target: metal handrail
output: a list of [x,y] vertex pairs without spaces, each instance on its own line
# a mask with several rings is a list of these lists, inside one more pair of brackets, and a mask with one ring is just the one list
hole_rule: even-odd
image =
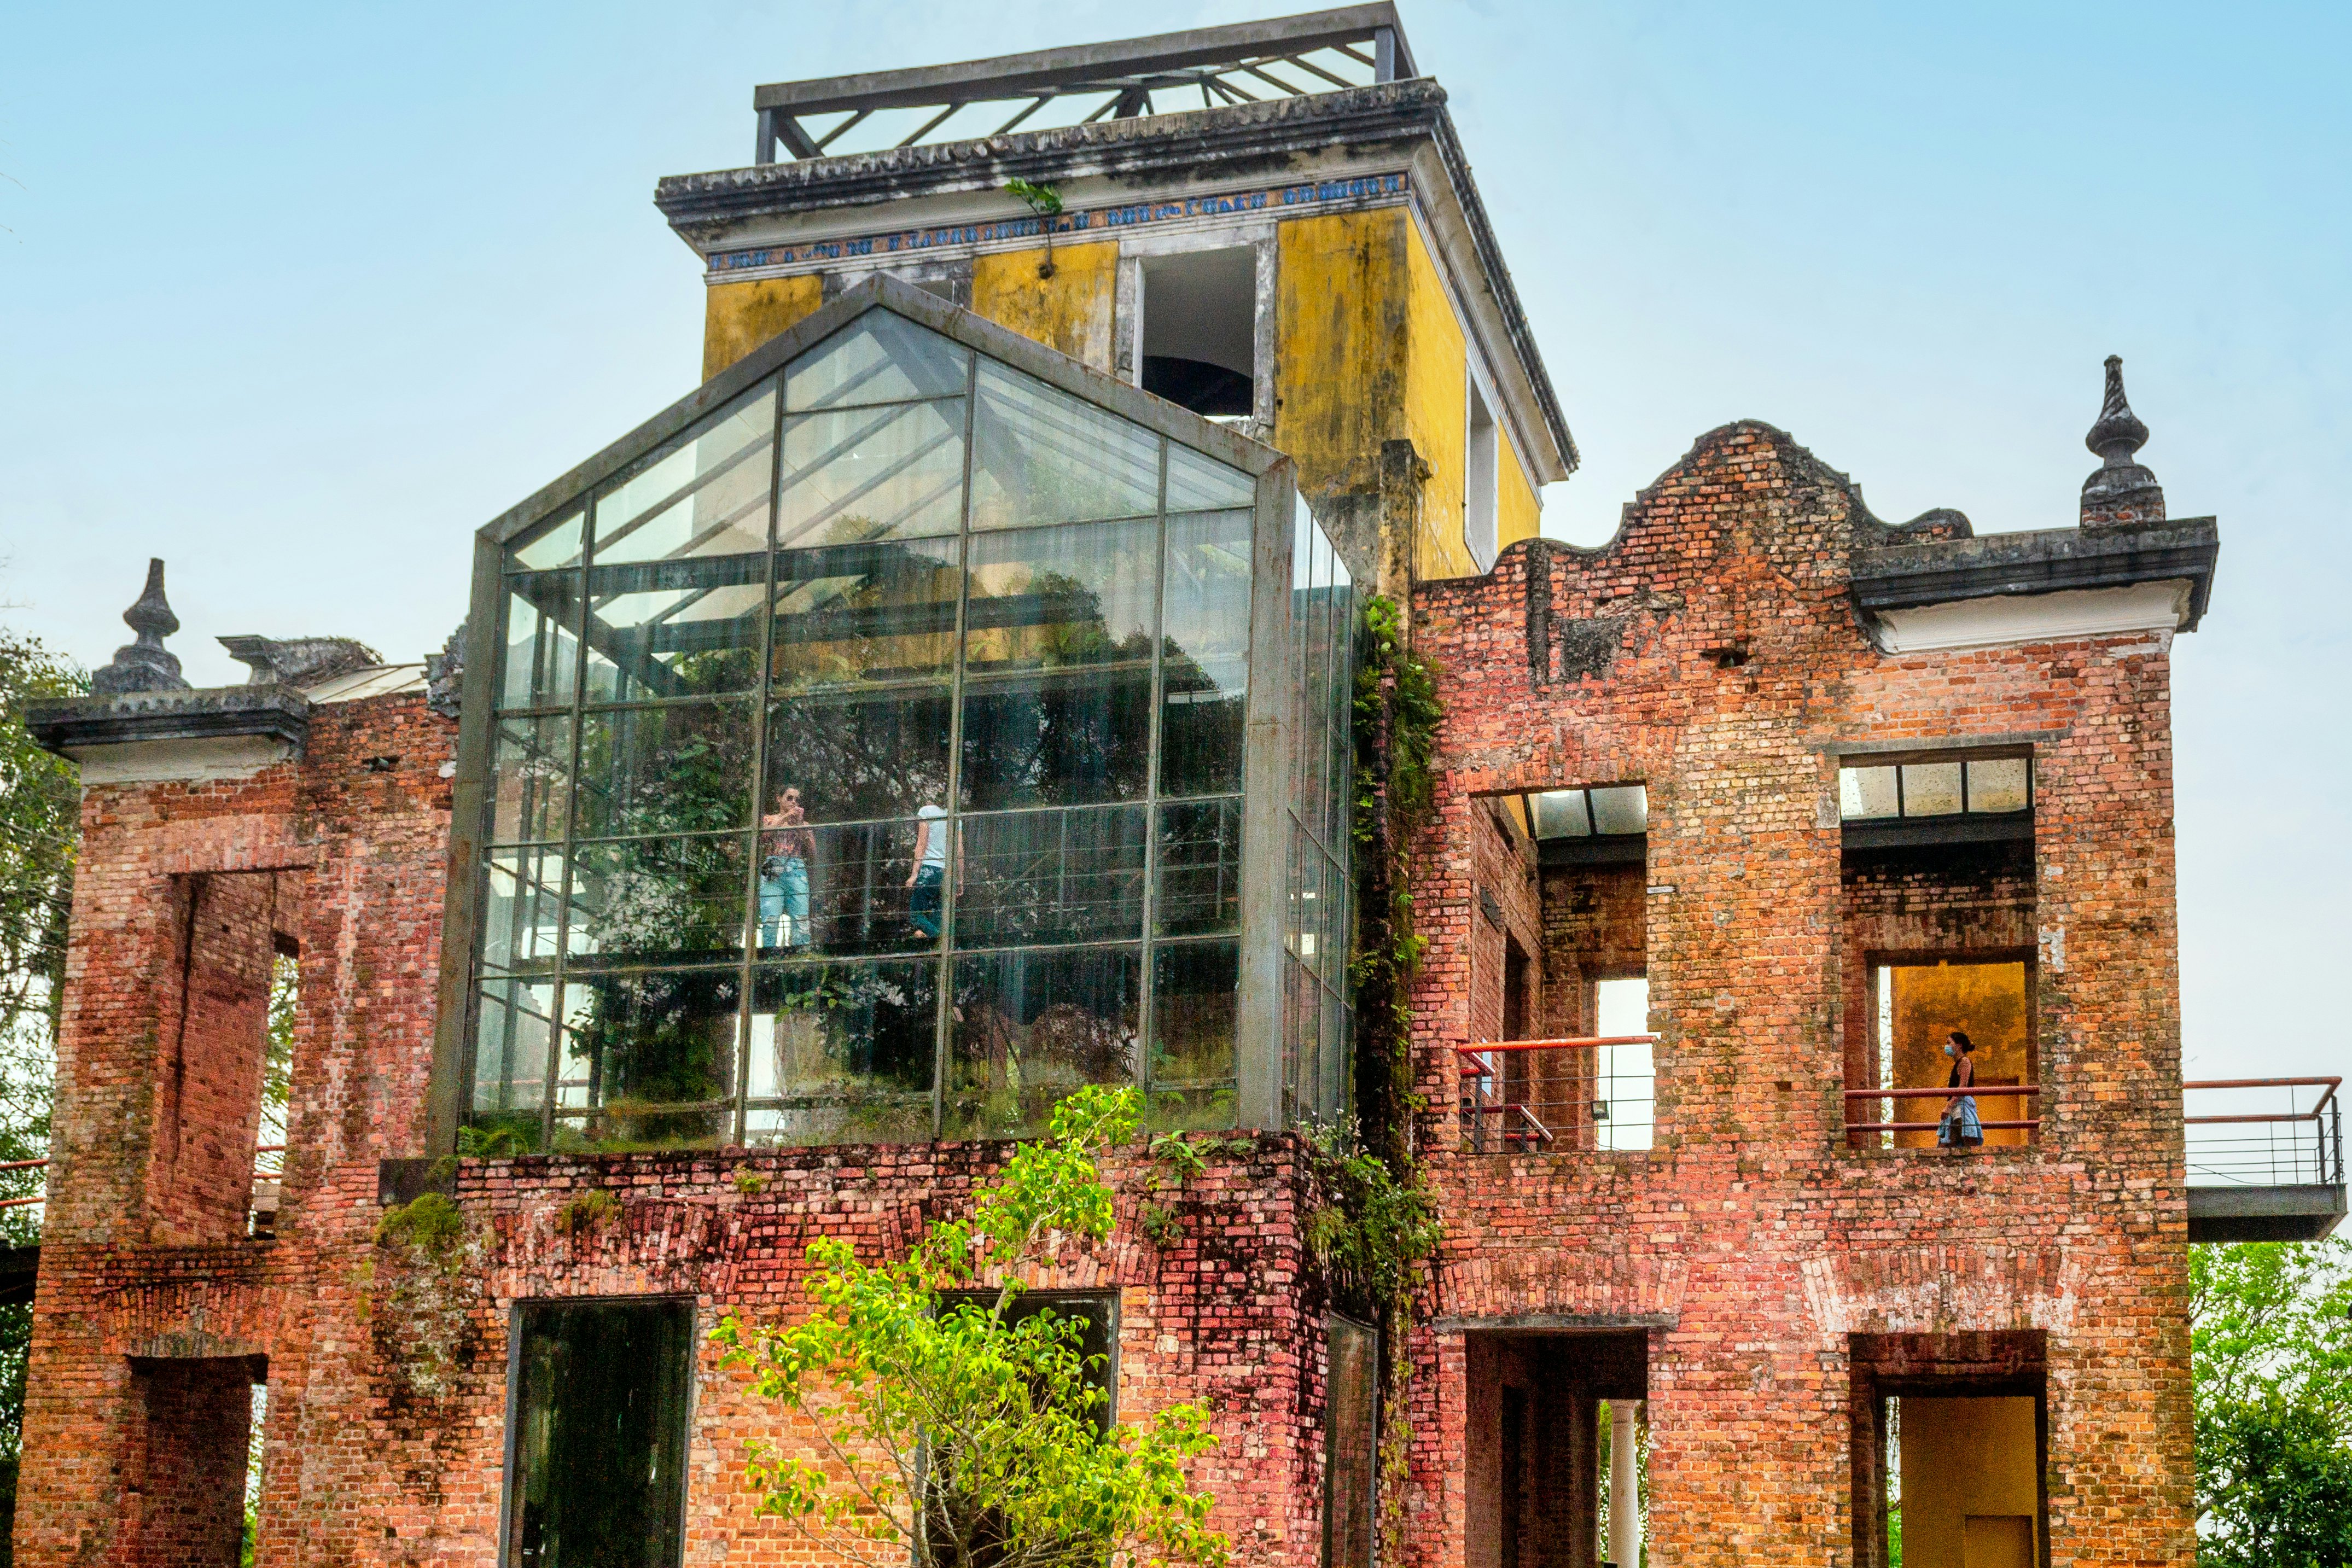
[[[1622,1035],[1566,1037],[1538,1040],[1454,1042],[1450,1048],[1455,1053],[1463,1088],[1458,1105],[1474,1153],[1486,1145],[1486,1117],[1496,1117],[1495,1134],[1502,1149],[1550,1148],[1560,1145],[1563,1136],[1581,1147],[1581,1136],[1576,1132],[1586,1108],[1583,1102],[1548,1100],[1542,1103],[1567,1107],[1569,1121],[1559,1131],[1538,1116],[1530,1100],[1499,1098],[1495,1081],[1503,1077],[1501,1056],[1545,1051],[1599,1051],[1602,1048],[1655,1044],[1661,1038],[1654,1032]],[[1643,1096],[1612,1095],[1589,1105],[1596,1123],[1610,1105],[1622,1099],[1630,1104],[1648,1103]]]
[[2321,1092],[2308,1110],[2237,1114],[2183,1115],[2184,1128],[2220,1126],[2283,1126],[2292,1129],[2309,1122],[2313,1129],[2307,1145],[2299,1133],[2289,1131],[2284,1148],[2275,1137],[2189,1144],[2187,1151],[2192,1184],[2200,1174],[2217,1183],[2252,1186],[2345,1185],[2339,1075],[2192,1081],[2183,1082],[2183,1093],[2255,1089],[2319,1089]]
[[[2042,1087],[2037,1084],[1995,1084],[1975,1083],[1970,1085],[1845,1090],[1843,1096],[1849,1106],[1857,1100],[1955,1099],[1966,1094],[1983,1098],[2039,1096]],[[1937,1132],[1942,1122],[1880,1122],[1856,1123],[1849,1121],[1844,1125],[1847,1133]],[[1984,1130],[2021,1130],[2037,1133],[2042,1122],[2041,1116],[2011,1119],[1980,1119],[1979,1124]]]

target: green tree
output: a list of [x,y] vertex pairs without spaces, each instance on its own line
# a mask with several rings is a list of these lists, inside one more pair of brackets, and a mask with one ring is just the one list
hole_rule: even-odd
[[2228,1568],[2340,1568],[2352,1563],[2352,1241],[2340,1238],[2319,1243],[2244,1243],[2191,1248],[2190,1263],[2200,1562]]
[[[47,1156],[55,1061],[54,1036],[79,826],[79,779],[71,765],[41,750],[24,727],[25,704],[35,698],[76,695],[86,688],[82,675],[32,640],[0,631],[0,1164],[37,1160]],[[15,1501],[30,1328],[29,1305],[0,1306],[0,1559],[4,1561]],[[0,1209],[0,1247],[26,1246],[39,1239],[38,1205],[20,1204]],[[0,1199],[37,1197],[44,1187],[41,1169],[0,1172]]]
[[938,1220],[904,1260],[868,1266],[837,1238],[812,1242],[814,1315],[801,1323],[749,1330],[730,1315],[715,1333],[733,1365],[753,1368],[752,1393],[796,1411],[818,1435],[818,1460],[756,1444],[748,1473],[761,1491],[761,1512],[791,1520],[846,1559],[880,1567],[912,1560],[920,1568],[1123,1568],[1144,1562],[1223,1565],[1229,1543],[1206,1525],[1213,1499],[1188,1487],[1185,1463],[1214,1444],[1202,1406],[1177,1403],[1139,1423],[1107,1423],[1100,1359],[1083,1355],[1081,1321],[1048,1311],[1017,1312],[1022,1281],[1067,1240],[1101,1241],[1113,1227],[1113,1194],[1098,1176],[1097,1154],[1133,1134],[1140,1105],[1135,1091],[1086,1088],[1055,1107],[1049,1140],[1017,1145],[995,1183],[981,1187],[970,1218]]

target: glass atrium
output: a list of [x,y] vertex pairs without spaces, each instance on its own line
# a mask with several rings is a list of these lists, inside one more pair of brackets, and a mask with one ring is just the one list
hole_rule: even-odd
[[479,868],[455,925],[469,933],[468,1121],[520,1148],[633,1148],[906,1141],[1029,1134],[1079,1083],[1136,1083],[1159,1126],[1235,1127],[1336,1112],[1345,1096],[1354,589],[1276,454],[888,280],[856,289],[484,533],[464,717],[459,844]]

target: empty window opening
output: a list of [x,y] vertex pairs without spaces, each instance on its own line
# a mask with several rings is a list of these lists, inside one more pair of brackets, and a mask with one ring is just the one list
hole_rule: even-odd
[[1326,1392],[1325,1565],[1328,1568],[1371,1568],[1374,1561],[1375,1484],[1377,1459],[1377,1334],[1370,1327],[1334,1317],[1327,1321],[1329,1368]]
[[1648,1002],[1645,785],[1615,784],[1517,792],[1499,797],[1498,821],[1517,825],[1533,852],[1540,939],[1521,972],[1505,949],[1498,1021],[1473,1008],[1472,1039],[1462,1047],[1461,1146],[1488,1153],[1647,1150],[1654,1145],[1655,1057]]
[[1480,1333],[1468,1335],[1466,1458],[1468,1568],[1591,1568],[1612,1563],[1640,1568],[1646,1507],[1643,1492],[1646,1439],[1642,1416],[1646,1392],[1647,1341],[1642,1332],[1518,1333]]
[[1142,389],[1202,415],[1219,418],[1247,417],[1255,411],[1256,312],[1256,259],[1254,248],[1244,246],[1144,258],[1141,264]]
[[686,1301],[530,1303],[517,1309],[507,1515],[508,1568],[676,1568],[682,1554],[693,1309]]
[[132,1410],[121,1467],[126,1529],[134,1545],[130,1560],[161,1568],[226,1568],[237,1563],[257,1495],[255,1459],[258,1406],[255,1387],[267,1380],[267,1363],[259,1356],[131,1359]]
[[1915,759],[1840,767],[1838,778],[1839,813],[1846,849],[2032,839],[2033,771],[2031,757],[2018,753],[1963,756],[1926,754]]
[[[2011,1146],[2030,1143],[2037,1116],[2036,1050],[2032,1031],[2031,968],[2023,958],[1989,960],[1947,959],[1879,964],[1874,967],[1876,1087],[1899,1092],[1850,1100],[1849,1123],[1857,1126],[1875,1120],[1876,1147],[1913,1148],[1937,1146],[1945,1112],[1958,1103],[1959,1081],[1966,1076],[1985,1146]],[[1965,1036],[1969,1049],[1961,1051],[1953,1036]]]
[[1467,379],[1467,422],[1464,469],[1464,538],[1476,566],[1483,571],[1491,569],[1497,552],[1498,512],[1499,439],[1496,423],[1475,376]]
[[264,1462],[267,1401],[267,1380],[256,1380],[251,1386],[249,1426],[244,1494],[244,1523],[239,1562],[243,1564],[252,1564],[257,1552],[260,1512],[264,1486]]
[[299,963],[291,939],[277,937],[268,1003],[260,1112],[253,1169],[249,1231],[256,1239],[273,1239],[281,1203],[290,1095],[290,1077],[294,1030],[299,1005]]
[[[291,1005],[279,996],[279,954],[291,944],[278,934],[282,910],[292,902],[278,873],[195,873],[174,880],[178,982],[173,1011],[156,1041],[153,1161],[149,1173],[148,1200],[160,1239],[181,1243],[217,1243],[255,1234],[257,1187],[276,1183],[257,1174],[257,1152],[264,1144],[283,1144],[282,1131],[265,1136],[265,1101],[272,1080],[272,1047],[291,1040]],[[273,1075],[281,1090],[285,1082],[282,1063]]]

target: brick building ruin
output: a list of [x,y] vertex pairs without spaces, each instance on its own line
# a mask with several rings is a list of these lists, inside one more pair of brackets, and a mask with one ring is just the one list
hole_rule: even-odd
[[[1956,512],[1883,524],[1847,479],[1762,423],[1709,431],[1590,549],[1538,538],[1538,496],[1578,458],[1438,88],[1382,4],[1136,42],[758,89],[755,164],[661,182],[656,204],[709,268],[704,385],[481,530],[466,628],[423,666],[328,639],[231,639],[251,685],[189,690],[158,565],[92,695],[33,716],[85,787],[16,1540],[26,1566],[233,1563],[259,1408],[258,1563],[673,1565],[822,1561],[789,1526],[753,1516],[742,1445],[783,1432],[706,1341],[718,1314],[799,1312],[812,1236],[899,1249],[1079,1082],[1135,1083],[1156,1126],[1238,1133],[1154,1235],[1139,1225],[1133,1155],[1113,1240],[1034,1284],[1096,1325],[1120,1416],[1205,1397],[1222,1442],[1195,1469],[1246,1563],[1444,1568],[1885,1562],[1891,1464],[1910,1564],[2192,1563],[2187,1241],[2326,1233],[2345,1207],[2331,1109],[2288,1124],[2311,1158],[2210,1190],[2192,1182],[2180,1077],[2168,661],[2207,609],[2215,524],[2169,517],[2111,360],[2092,476],[2064,525],[1979,538]],[[1379,925],[1349,804],[1386,737],[1354,733],[1361,609],[1383,595],[1437,682],[1433,810],[1409,858],[1423,960],[1409,991],[1410,1141],[1445,1228],[1411,1314],[1381,1322],[1325,1276],[1300,1128],[1367,1105],[1349,960]],[[282,1167],[257,1178],[264,1019],[283,958],[298,978]],[[1937,1146],[1951,1029],[1973,1037],[1984,1146]],[[434,1256],[379,1239],[383,1215],[428,1189],[454,1197],[465,1234]],[[1393,1396],[1405,1466],[1375,1495],[1380,1396]]]

